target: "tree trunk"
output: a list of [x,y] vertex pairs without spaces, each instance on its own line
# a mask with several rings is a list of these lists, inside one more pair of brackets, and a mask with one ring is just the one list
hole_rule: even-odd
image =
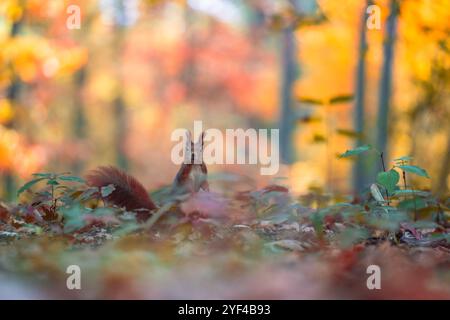
[[[16,181],[14,177],[13,173],[10,168],[3,173],[4,193],[4,198],[8,200],[12,200],[15,198],[16,188]],[[10,103],[14,106],[17,102],[22,84],[19,78],[13,73],[10,86],[6,89],[6,96]],[[10,33],[10,39],[17,37],[18,34],[22,25],[22,18],[13,23]],[[8,128],[15,128],[16,124],[13,118],[10,122],[5,125]]]
[[438,181],[436,185],[436,194],[440,197],[445,197],[448,193],[448,185],[447,183],[448,177],[450,173],[450,131],[449,131],[447,139],[447,145],[445,151],[445,155],[444,155],[438,178]]
[[123,95],[123,73],[121,60],[122,58],[123,40],[123,36],[124,29],[120,26],[116,26],[115,44],[114,42],[115,49],[116,61],[118,61],[116,73],[116,80],[118,83],[118,91],[114,101],[115,131],[114,137],[115,139],[116,163],[121,169],[128,170],[129,164],[126,154],[125,149],[127,126],[126,107]]
[[[85,107],[83,96],[83,90],[85,85],[85,81],[87,72],[87,66],[85,65],[75,74],[74,81],[74,91],[75,89],[74,98],[74,114],[73,137],[77,144],[81,142],[86,138],[86,118],[84,109]],[[82,173],[83,167],[83,161],[78,157],[73,164],[73,173],[78,174]]]
[[[355,147],[363,146],[364,140],[365,118],[364,120],[365,112],[365,92],[366,70],[367,37],[366,30],[367,30],[366,23],[368,18],[367,7],[372,4],[372,0],[367,0],[367,4],[363,8],[363,13],[360,27],[360,31],[358,55],[358,62],[356,76],[355,101],[354,110],[354,129],[358,134]],[[366,183],[365,170],[365,163],[363,157],[357,157],[353,169],[353,186],[354,194],[356,195],[361,192]]]
[[125,142],[126,134],[125,136],[127,122],[126,117],[125,106],[122,95],[119,95],[114,102],[114,112],[116,120],[115,136],[116,152],[116,162],[119,167],[125,170],[128,169],[129,165],[125,150]]
[[284,163],[291,164],[294,160],[292,139],[292,135],[294,127],[294,119],[292,107],[293,93],[293,87],[296,75],[296,51],[294,29],[290,26],[283,29],[282,38],[282,50],[281,54],[282,78],[280,96],[281,106],[280,129],[280,147],[281,159]]
[[392,82],[392,75],[394,52],[394,48],[397,24],[397,19],[399,12],[399,5],[397,0],[390,0],[390,13],[387,19],[385,37],[383,51],[383,63],[379,88],[379,100],[377,126],[378,131],[377,134],[377,147],[385,156],[389,163],[388,142],[388,119],[390,106],[390,102]]

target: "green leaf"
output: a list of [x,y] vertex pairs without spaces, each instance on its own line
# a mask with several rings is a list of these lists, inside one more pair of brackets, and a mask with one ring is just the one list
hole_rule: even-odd
[[92,214],[98,216],[113,216],[114,214],[114,210],[108,207],[100,207],[95,209]]
[[378,187],[376,184],[372,184],[370,187],[370,189],[371,193],[375,200],[381,203],[384,203],[385,201],[385,200]]
[[434,229],[439,227],[439,225],[432,221],[415,221],[417,222],[410,223],[411,227],[418,229]]
[[50,179],[52,180],[48,180],[47,185],[59,185],[59,183],[55,180],[57,179]]
[[122,223],[118,228],[113,231],[113,234],[116,236],[124,236],[124,235],[132,233],[142,228],[142,224],[141,224],[134,222],[130,222],[128,223]]
[[397,184],[398,183],[400,179],[400,175],[399,174],[396,170],[392,169],[391,170],[384,172],[380,172],[377,176],[377,182],[386,188],[386,189],[390,194],[394,192]]
[[91,199],[98,191],[98,189],[96,188],[89,188],[85,190],[84,190],[80,196],[79,197],[81,201],[85,201]]
[[65,181],[72,181],[76,182],[85,183],[85,180],[79,177],[75,176],[61,176],[57,179]]
[[50,173],[33,173],[32,175],[36,177],[47,178],[49,178],[53,175]]
[[67,208],[65,208],[61,211],[63,215],[64,219],[64,228],[63,228],[65,233],[70,233],[79,229],[85,226],[84,215],[84,209],[80,206],[78,205]]
[[402,157],[394,159],[395,162],[411,161],[414,158],[410,156],[402,156]]
[[424,169],[417,166],[409,165],[399,165],[395,167],[397,167],[401,169],[406,172],[412,173],[423,177],[430,178],[428,174]]
[[358,227],[349,227],[344,230],[339,234],[337,238],[341,247],[346,248],[348,248],[352,246],[352,245],[362,241],[368,238],[370,234],[369,233],[366,229]]
[[324,105],[323,101],[322,101],[316,99],[304,97],[300,97],[299,99],[298,97],[298,101],[302,103],[314,105]]
[[347,103],[352,101],[354,97],[352,96],[354,95],[338,95],[340,96],[336,96],[330,99],[329,103],[332,105],[335,104]]
[[115,189],[114,185],[112,184],[105,186],[101,188],[101,194],[103,198],[104,196],[104,198],[110,195]]
[[344,153],[339,155],[339,158],[344,158],[352,156],[358,155],[367,151],[371,149],[372,148],[371,145],[367,144],[367,145],[360,146],[354,149],[348,150]]
[[322,237],[323,227],[323,214],[319,213],[321,212],[316,212],[311,215],[311,221],[316,233],[319,237]]
[[324,136],[320,134],[314,134],[312,141],[314,143],[325,143],[327,140],[328,139]]
[[370,215],[368,220],[368,224],[378,229],[393,231],[397,231],[400,227],[400,223],[408,220],[408,217],[406,213],[395,209],[391,207],[384,206],[382,207],[384,212],[379,212],[376,214]]
[[350,138],[358,138],[362,136],[361,133],[358,132],[353,130],[347,129],[338,129],[336,130],[337,134],[349,137]]
[[430,193],[428,192],[417,190],[413,190],[405,189],[403,190],[398,190],[392,195],[395,196],[415,196],[426,197],[430,196]]
[[34,179],[30,181],[25,184],[18,190],[17,195],[19,195],[23,192],[27,190],[40,181],[44,180],[46,178],[41,177],[41,178]]
[[419,198],[413,198],[415,199],[410,199],[404,200],[399,203],[398,208],[408,210],[419,210],[424,208],[428,206],[427,205],[425,201],[423,199]]

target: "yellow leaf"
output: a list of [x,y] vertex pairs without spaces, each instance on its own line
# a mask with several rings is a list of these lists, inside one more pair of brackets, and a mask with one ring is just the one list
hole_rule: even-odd
[[0,101],[0,124],[3,124],[8,122],[12,119],[14,115],[14,111],[9,101],[5,99],[1,100]]
[[7,19],[13,22],[15,22],[21,19],[23,13],[23,9],[18,5],[16,1],[13,1],[8,4],[6,8],[6,15]]

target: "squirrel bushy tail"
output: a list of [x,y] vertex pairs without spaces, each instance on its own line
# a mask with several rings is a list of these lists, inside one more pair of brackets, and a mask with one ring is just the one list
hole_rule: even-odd
[[[151,211],[157,208],[151,199],[143,186],[137,179],[121,170],[112,166],[101,166],[94,170],[90,171],[86,177],[87,183],[89,186],[101,188],[109,185],[113,185],[115,189],[111,194],[104,198],[108,202],[120,207],[124,207],[129,211],[139,209],[146,209]],[[137,215],[141,219],[145,219],[150,216],[149,212],[141,212]]]
[[[101,166],[94,170],[90,171],[86,178],[88,186],[100,188],[110,185],[114,186],[114,191],[103,199],[108,202],[120,207],[124,207],[129,211],[140,209],[147,209],[138,213],[138,220],[145,220],[149,218],[152,210],[157,209],[156,205],[153,203],[144,187],[137,179],[123,171],[112,166]],[[194,153],[199,152],[200,159],[203,159],[203,143],[205,132],[202,133],[198,142],[193,144],[191,134],[188,130],[186,136],[186,144],[185,148],[186,154],[190,159],[192,163],[183,163],[176,176],[172,186],[171,194],[197,193],[200,189],[205,191],[209,191],[209,186],[207,180],[207,169],[205,163],[194,163],[196,158]]]

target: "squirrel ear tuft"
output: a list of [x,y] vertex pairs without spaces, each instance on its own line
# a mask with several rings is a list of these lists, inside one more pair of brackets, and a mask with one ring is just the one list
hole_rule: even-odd
[[186,137],[185,144],[185,148],[188,152],[189,151],[193,144],[192,139],[191,132],[188,130],[187,129],[185,135]]
[[190,130],[186,130],[186,133],[185,133],[187,141],[186,139],[186,143],[188,143],[192,142],[192,136]]
[[198,143],[203,147],[204,143],[204,138],[206,134],[206,131],[203,131],[200,136],[199,139]]

